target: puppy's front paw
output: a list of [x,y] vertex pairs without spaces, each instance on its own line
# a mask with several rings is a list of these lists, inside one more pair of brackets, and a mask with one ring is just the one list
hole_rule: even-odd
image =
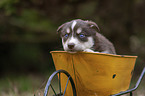
[[89,49],[85,49],[84,52],[95,52],[93,50]]

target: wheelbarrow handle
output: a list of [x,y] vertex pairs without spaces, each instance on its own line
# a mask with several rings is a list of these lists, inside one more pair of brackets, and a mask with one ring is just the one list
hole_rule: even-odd
[[142,80],[145,73],[145,67],[144,67],[142,72],[134,88],[130,89],[126,91],[121,92],[117,94],[111,95],[112,96],[119,96],[125,94],[130,93],[130,96],[132,96],[132,92],[136,90],[138,88],[141,81]]

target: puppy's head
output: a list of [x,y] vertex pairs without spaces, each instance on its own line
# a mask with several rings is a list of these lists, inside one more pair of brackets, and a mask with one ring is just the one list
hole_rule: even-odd
[[91,21],[85,21],[78,19],[76,20],[74,20],[63,24],[58,28],[57,32],[60,33],[61,39],[62,37],[62,42],[64,50],[70,52],[84,51],[84,50],[93,48],[93,47],[95,43],[94,43],[97,30],[99,30],[98,25],[95,23]]

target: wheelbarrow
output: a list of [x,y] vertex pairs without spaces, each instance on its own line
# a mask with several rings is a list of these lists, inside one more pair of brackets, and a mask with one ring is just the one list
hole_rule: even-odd
[[[130,89],[128,89],[129,87],[134,68],[137,56],[117,55],[108,54],[102,53],[79,52],[74,54],[63,51],[52,51],[51,53],[52,55],[56,70],[49,78],[44,91],[44,96],[94,96],[119,96],[125,94],[130,93],[130,96],[132,96],[132,92],[137,89],[142,79],[145,72],[145,67],[143,70],[134,88]],[[58,92],[55,91],[55,89],[52,84],[51,85],[52,79],[57,75],[59,88]],[[52,89],[53,93],[53,95],[49,95],[49,89]]]

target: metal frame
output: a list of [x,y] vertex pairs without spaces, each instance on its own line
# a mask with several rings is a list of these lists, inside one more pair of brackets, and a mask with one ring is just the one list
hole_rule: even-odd
[[112,96],[118,96],[123,95],[129,93],[130,93],[130,96],[133,96],[133,91],[134,91],[139,87],[139,83],[140,84],[143,77],[145,73],[145,66],[144,68],[135,86],[135,87],[126,91],[121,92],[117,94],[111,95]]
[[[47,96],[49,88],[50,87],[51,87],[54,93],[54,96],[64,96],[65,94],[68,83],[70,81],[72,88],[73,92],[73,96],[77,96],[76,91],[75,85],[73,80],[69,73],[67,71],[63,70],[58,70],[54,72],[49,78],[44,91],[44,96]],[[56,77],[57,74],[59,74],[58,78],[59,76],[58,80],[59,78],[59,92],[61,93],[57,94],[55,91],[55,90],[52,85],[51,82],[55,75]],[[61,85],[61,80],[60,82],[61,78],[60,80],[61,76],[61,73],[65,74],[68,78],[66,84],[64,92],[62,94]]]
[[[77,96],[76,91],[75,85],[73,80],[69,73],[67,71],[63,70],[58,70],[54,72],[49,78],[45,88],[44,95],[44,96],[48,96],[47,95],[49,88],[50,87],[51,87],[55,95],[56,96],[62,96],[60,94],[61,94],[64,96],[65,94],[68,83],[70,80],[71,86],[72,84],[73,96]],[[145,73],[145,66],[144,68],[135,86],[135,87],[126,91],[121,92],[117,94],[111,95],[109,96],[118,96],[130,93],[130,96],[133,96],[133,91],[135,91],[139,86],[141,82],[141,80],[142,80]],[[56,74],[59,74],[59,84],[60,92],[59,95],[57,95],[51,84],[51,81]],[[60,77],[61,76],[60,73],[64,73],[68,78],[65,89],[63,94],[62,94],[61,90]]]

